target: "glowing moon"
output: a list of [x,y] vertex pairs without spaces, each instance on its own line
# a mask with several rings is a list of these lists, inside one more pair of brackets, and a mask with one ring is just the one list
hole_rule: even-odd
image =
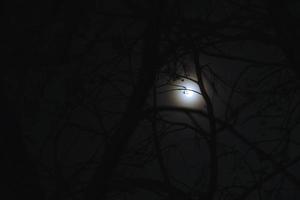
[[187,98],[188,96],[188,98],[193,96],[193,91],[189,88],[188,88],[184,90],[183,93],[184,94],[185,94]]
[[[161,85],[159,86],[157,91],[159,95],[158,96],[158,105],[163,106],[172,106],[182,108],[197,109],[201,110],[205,106],[205,102],[202,95],[201,91],[196,78],[193,76],[189,76],[191,77],[182,77],[174,80],[165,79],[161,79]],[[205,80],[205,87],[208,88],[208,86]]]
[[200,89],[198,85],[195,81],[188,79],[182,79],[175,82],[175,88],[176,92],[173,95],[174,100],[175,100],[177,105],[180,106],[185,107],[200,108],[203,103],[203,98],[201,94]]

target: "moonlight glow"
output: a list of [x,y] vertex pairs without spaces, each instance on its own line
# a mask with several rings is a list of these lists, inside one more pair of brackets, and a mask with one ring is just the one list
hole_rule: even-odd
[[194,91],[193,93],[192,89],[188,88],[184,90],[183,93],[184,94],[185,94],[187,98],[188,96],[188,98],[193,96]]
[[[161,86],[158,90],[158,104],[161,106],[170,106],[186,108],[195,109],[203,109],[205,102],[201,93],[201,91],[197,82],[196,78],[191,76],[189,77],[182,77],[171,81],[167,79],[167,84],[162,78]],[[204,79],[205,83],[206,85],[206,81]]]
[[202,96],[198,85],[195,81],[187,79],[181,79],[174,84],[176,89],[175,90],[174,97],[176,100],[178,105],[186,107],[193,107],[201,104],[202,100]]

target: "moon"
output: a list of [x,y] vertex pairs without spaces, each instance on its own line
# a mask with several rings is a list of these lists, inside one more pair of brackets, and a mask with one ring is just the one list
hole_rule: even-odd
[[[165,83],[163,78],[161,81],[161,85],[158,90],[158,105],[163,106],[172,106],[180,108],[186,108],[198,110],[202,110],[205,105],[205,101],[203,97],[197,80],[195,77],[191,76],[192,77],[182,77],[174,80],[166,79],[164,80],[168,80]],[[205,82],[206,86],[207,86],[206,80]]]
[[179,81],[175,81],[177,82],[173,85],[176,87],[176,91],[173,95],[174,99],[177,101],[177,105],[179,105],[183,107],[196,107],[202,104],[203,98],[199,87],[195,80],[188,79],[182,79]]
[[184,90],[183,93],[187,98],[189,98],[193,96],[194,95],[194,91],[193,93],[192,89],[188,88]]

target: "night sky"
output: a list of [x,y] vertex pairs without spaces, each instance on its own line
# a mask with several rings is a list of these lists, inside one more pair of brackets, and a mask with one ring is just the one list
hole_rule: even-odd
[[3,0],[2,5],[1,47],[3,52],[0,75],[1,79],[1,174],[0,179],[3,185],[0,199],[63,200],[264,200],[300,200],[300,82],[300,2],[292,0],[91,0],[79,2],[68,0]]

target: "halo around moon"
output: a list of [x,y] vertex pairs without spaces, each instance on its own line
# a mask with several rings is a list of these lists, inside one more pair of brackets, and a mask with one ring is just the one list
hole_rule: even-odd
[[205,102],[202,95],[198,84],[196,80],[189,78],[183,78],[185,77],[170,81],[166,84],[162,84],[165,86],[160,87],[158,91],[159,92],[158,99],[159,105],[166,106],[173,106],[182,108],[197,109],[202,109],[205,104]]
[[176,106],[183,107],[187,107],[195,109],[199,109],[203,106],[204,102],[200,89],[197,83],[193,80],[192,80],[185,78],[186,79],[181,79],[174,82],[171,86],[173,90],[174,91],[170,94],[172,98],[176,105]]

